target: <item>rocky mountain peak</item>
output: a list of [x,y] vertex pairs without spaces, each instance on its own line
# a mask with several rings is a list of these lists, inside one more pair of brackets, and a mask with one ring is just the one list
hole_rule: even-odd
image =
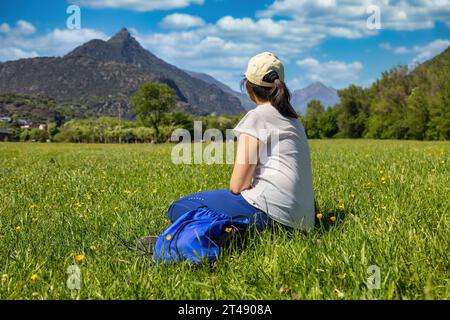
[[107,41],[108,43],[113,44],[120,44],[134,40],[135,40],[131,35],[127,28],[123,28],[111,38]]
[[320,82],[315,82],[304,88],[293,92],[291,101],[295,109],[299,112],[305,114],[308,103],[312,100],[318,100],[326,107],[333,106],[340,101],[336,89],[327,86]]
[[318,81],[313,83],[308,86],[307,85],[307,89],[315,90],[319,90],[326,89],[324,90],[330,89],[327,86],[322,83]]

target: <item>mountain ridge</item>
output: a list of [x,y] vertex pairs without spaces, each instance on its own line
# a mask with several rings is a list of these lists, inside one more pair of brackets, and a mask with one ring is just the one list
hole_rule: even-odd
[[[223,91],[218,87],[196,79],[175,66],[169,64],[141,46],[137,40],[130,34],[126,28],[122,29],[107,41],[96,39],[91,40],[76,48],[62,57],[41,57],[11,61],[0,64],[0,94],[12,93],[17,94],[46,94],[60,102],[78,104],[87,104],[89,109],[97,113],[97,108],[92,100],[103,101],[104,105],[111,105],[120,104],[125,117],[134,117],[134,108],[128,103],[128,99],[143,82],[150,82],[166,83],[175,90],[177,97],[177,109],[196,115],[219,114],[237,114],[245,112],[238,99],[234,96]],[[117,115],[116,110],[104,108],[96,115]]]
[[[191,76],[187,73],[173,65],[167,63],[142,47],[126,28],[122,28],[118,33],[107,41],[98,41],[94,43],[89,42],[73,50],[68,56],[85,55],[101,59],[107,59],[122,63],[136,65],[143,69],[160,77],[162,83],[166,83],[174,89],[181,101],[190,103],[197,108],[201,109],[203,105],[210,105],[209,111],[220,114],[225,113],[236,114],[244,111],[234,96],[230,95],[226,96],[224,101],[208,101],[207,97],[219,97],[222,90]],[[218,103],[223,108],[218,108],[214,105]],[[96,48],[90,48],[94,44]]]
[[305,87],[305,88],[293,91],[292,94],[291,102],[295,110],[300,113],[304,115],[306,111],[308,103],[313,100],[317,100],[321,102],[324,107],[330,107],[336,105],[340,100],[336,89],[326,86],[320,82],[315,82]]
[[213,84],[217,86],[223,91],[233,95],[237,97],[240,101],[242,106],[245,110],[249,110],[253,108],[254,108],[255,105],[253,101],[252,102],[246,93],[245,93],[234,90],[232,88],[208,74],[199,72],[196,72],[188,70],[183,70],[192,76],[197,78],[198,79],[208,83]]

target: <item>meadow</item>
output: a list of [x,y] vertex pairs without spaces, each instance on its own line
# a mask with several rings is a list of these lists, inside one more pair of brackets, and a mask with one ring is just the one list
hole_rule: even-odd
[[[171,161],[171,145],[95,145],[0,143],[0,299],[341,299],[450,299],[450,142],[371,141],[367,140],[312,140],[311,149],[316,196],[323,214],[317,229],[307,234],[279,229],[250,234],[244,246],[233,245],[225,249],[223,256],[215,264],[196,267],[185,264],[166,266],[151,266],[147,258],[126,247],[123,242],[161,233],[168,224],[166,211],[171,202],[184,195],[208,189],[227,188],[232,165],[174,165]],[[68,289],[68,269],[75,264],[81,272],[80,289]],[[371,275],[371,265],[380,269],[379,289],[369,288],[366,282]]]

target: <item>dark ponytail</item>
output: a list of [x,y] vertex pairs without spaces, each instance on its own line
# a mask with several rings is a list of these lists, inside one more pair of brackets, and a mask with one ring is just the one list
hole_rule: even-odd
[[274,87],[265,87],[256,85],[252,83],[245,78],[242,83],[242,88],[248,83],[256,97],[261,100],[265,101],[269,101],[272,105],[274,107],[285,117],[298,119],[298,116],[290,102],[291,95],[285,83],[280,79],[278,74],[275,70],[266,75],[263,79],[264,82],[270,83],[274,83]]

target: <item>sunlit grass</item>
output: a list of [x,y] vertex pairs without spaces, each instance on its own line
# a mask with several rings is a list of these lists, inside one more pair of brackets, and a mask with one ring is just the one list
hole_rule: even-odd
[[[145,259],[125,247],[122,242],[162,232],[167,225],[166,210],[172,201],[181,196],[203,190],[227,188],[232,167],[228,165],[172,165],[170,145],[124,145],[0,144],[0,299],[341,299],[450,299],[449,243],[450,143],[433,142],[365,141],[333,140],[311,142],[316,194],[322,213],[320,226],[309,235],[284,230],[268,231],[252,235],[243,247],[232,246],[225,251],[223,256],[214,266],[194,267],[185,264],[166,267],[151,267]],[[79,264],[81,271],[81,290],[68,290],[67,285],[67,267]],[[366,270],[373,264],[381,269],[381,290],[369,290],[365,283],[370,275]]]

